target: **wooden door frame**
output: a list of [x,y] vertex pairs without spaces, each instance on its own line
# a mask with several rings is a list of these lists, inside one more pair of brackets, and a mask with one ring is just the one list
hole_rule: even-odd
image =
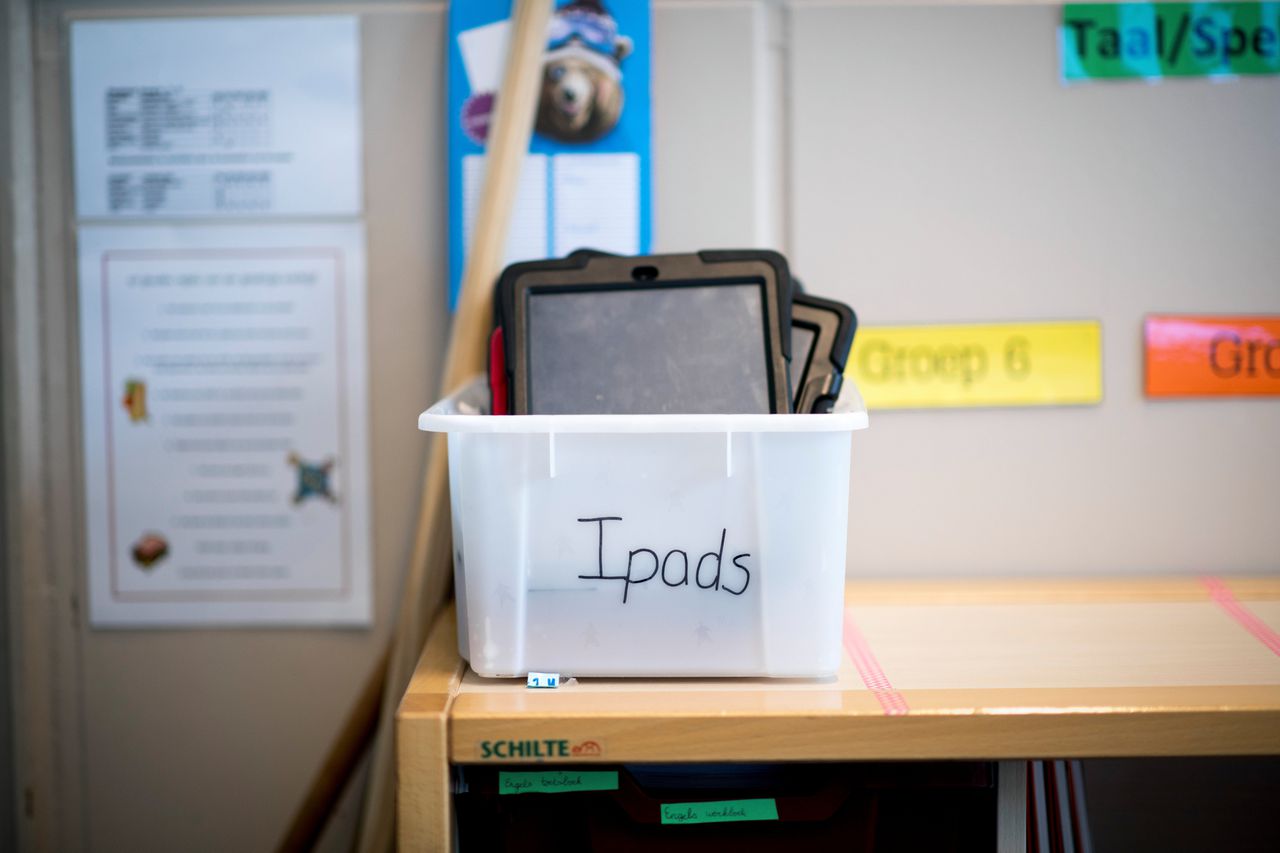
[[4,0],[0,43],[0,134],[2,203],[0,213],[0,432],[2,443],[3,518],[4,648],[9,679],[7,700],[12,752],[11,796],[6,804],[18,850],[86,850],[82,720],[80,580],[76,564],[78,507],[73,472],[79,458],[69,446],[76,433],[67,415],[71,414],[73,317],[65,194],[65,90],[61,27],[57,14],[31,0]]

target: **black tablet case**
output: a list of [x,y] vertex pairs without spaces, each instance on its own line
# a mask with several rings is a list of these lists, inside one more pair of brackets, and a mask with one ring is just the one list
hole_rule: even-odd
[[504,353],[512,413],[631,413],[792,412],[789,372],[791,338],[791,280],[784,257],[766,250],[708,251],[695,254],[624,257],[583,250],[561,259],[514,264],[502,272],[496,291],[498,322],[504,331]]
[[795,413],[830,412],[840,392],[844,370],[856,331],[857,321],[853,310],[842,303],[806,294],[797,288],[792,295],[792,344],[790,368]]

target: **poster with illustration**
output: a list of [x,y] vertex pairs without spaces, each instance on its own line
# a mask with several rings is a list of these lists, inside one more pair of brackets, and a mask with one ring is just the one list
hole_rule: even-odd
[[82,433],[85,492],[86,573],[91,625],[95,627],[169,627],[263,625],[369,626],[373,614],[365,291],[364,228],[358,223],[82,225],[78,231]]
[[[534,132],[519,183],[505,254],[505,262],[563,256],[581,247],[632,255],[650,250],[650,12],[648,0],[559,0],[548,27]],[[448,118],[449,144],[450,306],[456,301],[484,175],[484,146],[504,68],[512,0],[471,0],[449,6]]]

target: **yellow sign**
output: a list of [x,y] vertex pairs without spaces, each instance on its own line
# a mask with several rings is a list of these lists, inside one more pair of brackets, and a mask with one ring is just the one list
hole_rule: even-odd
[[860,328],[845,373],[855,381],[869,409],[1097,404],[1102,398],[1101,361],[1101,327],[1098,321],[1015,323],[878,327]]

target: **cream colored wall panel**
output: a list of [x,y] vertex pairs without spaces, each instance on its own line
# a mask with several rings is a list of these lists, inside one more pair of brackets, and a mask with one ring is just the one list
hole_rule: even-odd
[[655,0],[653,10],[653,99],[654,251],[677,252],[710,248],[776,246],[776,206],[765,166],[771,156],[775,127],[767,118],[777,111],[768,96],[774,81],[768,78],[772,67],[766,41],[766,10],[764,2],[700,2],[696,0]]
[[1146,402],[1141,395],[1143,312],[1280,312],[1280,240],[1280,78],[1112,83],[1065,87],[1058,80],[1055,7],[896,8],[800,3],[789,8],[791,262],[813,290],[850,300],[864,325],[1016,319],[1101,318],[1104,330],[1104,403],[1092,408],[874,413],[870,430],[855,441],[849,571],[858,574],[1274,571],[1280,568],[1280,527],[1273,522],[1280,469],[1280,400]]

